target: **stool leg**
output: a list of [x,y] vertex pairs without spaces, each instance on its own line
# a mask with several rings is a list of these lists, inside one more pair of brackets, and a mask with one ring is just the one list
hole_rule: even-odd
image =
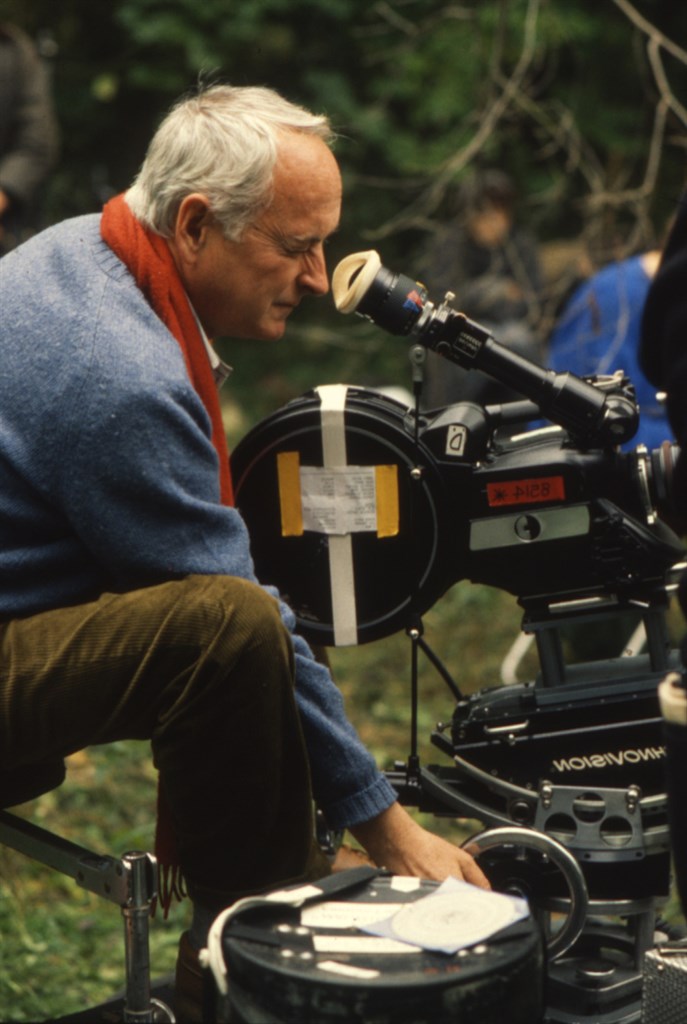
[[125,1024],[154,1022],[161,1019],[160,1014],[170,1022],[175,1019],[167,1006],[151,998],[149,943],[149,926],[153,900],[157,893],[157,862],[150,853],[130,852],[123,856],[122,861],[129,873],[129,899],[121,907],[124,923],[126,971],[126,991],[123,1017]]

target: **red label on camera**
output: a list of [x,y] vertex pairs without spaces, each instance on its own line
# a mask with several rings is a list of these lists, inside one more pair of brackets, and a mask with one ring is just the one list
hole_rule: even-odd
[[497,483],[488,483],[486,488],[488,505],[494,507],[543,502],[565,500],[564,478],[560,475],[547,477],[504,480]]

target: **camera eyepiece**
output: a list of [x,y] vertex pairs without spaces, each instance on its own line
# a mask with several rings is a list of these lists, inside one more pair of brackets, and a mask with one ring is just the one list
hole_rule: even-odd
[[396,274],[383,267],[378,253],[372,250],[347,256],[337,265],[332,278],[332,287],[335,304],[338,310],[343,313],[357,312],[368,317],[379,326],[395,335],[407,335],[416,327],[425,307],[428,295],[427,290],[423,285],[404,274]]

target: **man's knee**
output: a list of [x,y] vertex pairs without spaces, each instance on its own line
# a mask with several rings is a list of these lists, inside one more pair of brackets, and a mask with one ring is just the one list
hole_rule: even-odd
[[[235,577],[198,574],[160,586],[160,593],[149,596],[158,602],[165,613],[165,620],[153,642],[157,655],[146,659],[156,665],[156,675],[166,679],[169,664],[173,667],[171,686],[165,698],[163,718],[167,725],[195,702],[210,700],[214,715],[238,714],[252,702],[279,703],[282,696],[293,689],[294,668],[291,638],[281,619],[278,602],[256,584]],[[202,731],[207,732],[208,724],[204,721]]]
[[277,600],[257,584],[241,578],[223,575],[211,576],[189,576],[183,583],[186,592],[183,603],[189,617],[196,620],[198,627],[216,633],[227,633],[232,646],[273,647],[276,655],[278,649],[290,648],[288,632],[282,621]]

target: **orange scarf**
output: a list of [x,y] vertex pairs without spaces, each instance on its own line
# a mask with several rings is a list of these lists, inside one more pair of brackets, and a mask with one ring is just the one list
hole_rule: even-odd
[[160,236],[147,229],[134,217],[124,199],[124,195],[120,194],[109,201],[104,207],[101,219],[101,232],[103,239],[127,267],[152,308],[178,342],[184,356],[189,377],[210,416],[212,427],[212,441],[219,459],[220,496],[223,504],[233,505],[233,498],[226,441],[217,389],[205,345],[167,242]]
[[[101,235],[107,244],[127,267],[152,308],[177,341],[182,351],[190,381],[201,399],[211,420],[212,440],[219,462],[220,499],[223,504],[233,505],[233,497],[227,446],[217,389],[206,347],[168,245],[163,238],[144,227],[134,216],[121,193],[106,204],[101,217]],[[180,900],[186,893],[179,866],[174,835],[170,827],[170,814],[162,791],[158,786],[158,808],[155,847],[159,868],[159,897],[166,918],[173,896]]]

